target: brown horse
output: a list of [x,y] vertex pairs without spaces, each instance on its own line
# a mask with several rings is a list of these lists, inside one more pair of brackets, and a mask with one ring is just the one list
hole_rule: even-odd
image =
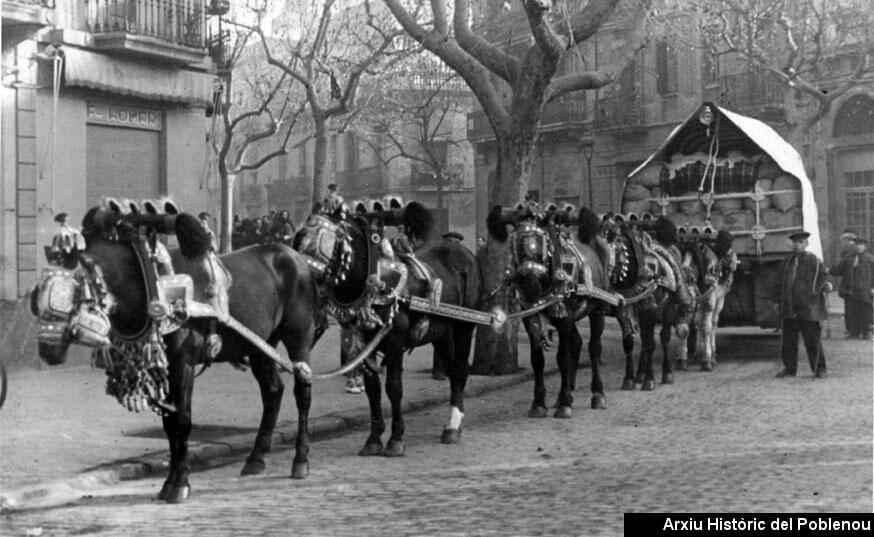
[[[464,408],[464,390],[468,376],[468,363],[474,327],[471,322],[417,312],[410,309],[410,297],[428,297],[428,282],[417,275],[413,263],[424,265],[442,285],[439,303],[477,310],[480,300],[481,281],[474,253],[455,240],[436,240],[415,251],[416,261],[410,263],[409,271],[401,260],[396,258],[384,238],[384,225],[404,226],[406,234],[421,239],[428,238],[432,224],[430,211],[415,201],[401,209],[373,211],[348,215],[342,209],[330,215],[313,215],[297,233],[294,245],[322,274],[320,286],[329,312],[337,318],[349,338],[344,338],[344,354],[352,356],[367,341],[382,337],[376,350],[384,355],[386,374],[385,390],[391,406],[391,434],[385,447],[381,439],[385,426],[381,404],[381,385],[377,366],[370,359],[364,362],[364,382],[371,412],[371,431],[359,455],[403,456],[404,452],[403,438],[405,427],[402,411],[402,363],[404,351],[432,343],[438,356],[442,357],[450,384],[450,414],[441,436],[442,443],[459,442]],[[427,320],[427,327],[419,331],[423,320]]]
[[[196,365],[222,361],[249,364],[261,390],[263,410],[256,442],[243,468],[242,475],[257,474],[264,470],[264,454],[269,451],[284,389],[276,363],[246,339],[213,318],[188,317],[176,330],[162,335],[147,293],[150,265],[142,254],[144,230],[177,233],[181,251],[172,259],[176,272],[190,275],[194,283],[194,299],[206,303],[214,290],[206,282],[231,284],[228,293],[229,315],[272,346],[282,342],[295,366],[294,392],[298,411],[298,429],[291,478],[304,478],[308,473],[308,418],[311,399],[311,380],[307,366],[315,330],[313,319],[318,294],[306,263],[298,253],[282,245],[248,247],[219,257],[221,263],[210,262],[209,240],[194,216],[183,213],[162,222],[159,217],[121,215],[97,209],[88,212],[82,229],[89,230],[84,258],[91,268],[84,284],[107,296],[100,302],[111,323],[112,348],[102,356],[107,361],[108,389],[130,408],[151,408],[162,415],[171,455],[169,474],[157,498],[172,503],[184,502],[189,495],[188,439],[192,426],[191,408]],[[55,343],[39,343],[40,357],[50,365],[64,362],[69,344],[79,342],[68,332]],[[130,378],[147,380],[150,387],[145,394],[129,384]],[[167,360],[153,358],[163,348]],[[221,337],[220,352],[216,345],[215,334]],[[156,352],[146,357],[144,348]]]
[[[558,418],[571,418],[577,370],[582,348],[582,338],[576,326],[578,320],[588,317],[590,321],[590,339],[588,348],[592,371],[591,392],[591,407],[597,409],[607,408],[600,371],[601,341],[607,315],[616,317],[620,324],[623,348],[629,361],[633,350],[633,334],[629,311],[619,293],[634,289],[639,283],[638,256],[640,251],[633,236],[625,234],[616,242],[621,244],[622,260],[611,266],[611,246],[598,233],[599,224],[596,215],[586,208],[581,209],[578,217],[569,217],[567,211],[542,210],[535,204],[509,211],[499,206],[494,207],[487,220],[487,230],[499,242],[511,241],[511,265],[505,272],[508,276],[503,284],[516,291],[522,310],[537,310],[522,320],[530,341],[532,369],[535,377],[534,397],[528,417],[537,418],[546,416],[546,390],[544,378],[544,320],[556,328],[559,342],[556,357],[561,377],[561,383],[554,416]],[[577,238],[572,237],[567,228],[575,223],[578,227]],[[513,232],[508,234],[507,225],[513,226]],[[552,303],[548,307],[537,309],[545,303]],[[583,287],[583,292],[577,292],[578,285]]]

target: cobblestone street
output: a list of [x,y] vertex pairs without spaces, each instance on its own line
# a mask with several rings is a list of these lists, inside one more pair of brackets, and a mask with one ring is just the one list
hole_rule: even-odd
[[[405,459],[363,458],[355,455],[366,437],[365,429],[312,444],[309,480],[289,481],[289,454],[284,448],[270,455],[267,474],[256,478],[238,478],[240,462],[192,475],[192,496],[187,504],[171,506],[154,501],[162,479],[124,482],[67,507],[3,515],[4,535],[309,535],[313,536],[416,535],[526,536],[531,535],[622,535],[624,511],[759,512],[872,511],[872,367],[870,342],[826,340],[831,377],[814,381],[805,370],[789,381],[774,379],[779,338],[769,333],[748,332],[720,337],[721,362],[715,373],[678,372],[674,386],[658,386],[655,392],[620,392],[622,366],[615,344],[605,347],[607,411],[587,409],[588,394],[579,392],[572,420],[525,418],[532,394],[531,382],[469,400],[462,444],[449,446],[438,443],[445,409],[437,408],[408,415]],[[579,372],[579,386],[588,386],[589,370]],[[548,384],[551,396],[556,392],[556,376]]]

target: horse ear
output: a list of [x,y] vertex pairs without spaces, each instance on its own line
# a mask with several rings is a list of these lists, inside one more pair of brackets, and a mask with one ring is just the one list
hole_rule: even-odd
[[144,199],[139,203],[143,209],[144,213],[150,215],[155,215],[159,214],[157,202],[153,200],[149,199]]

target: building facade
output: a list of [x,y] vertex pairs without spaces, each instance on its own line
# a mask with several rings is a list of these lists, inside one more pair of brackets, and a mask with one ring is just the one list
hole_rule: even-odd
[[[541,124],[539,146],[529,187],[529,197],[547,202],[565,202],[591,206],[595,212],[620,211],[620,198],[626,176],[657,149],[674,127],[687,118],[704,101],[711,101],[731,110],[765,121],[787,139],[791,136],[791,126],[809,111],[800,95],[770,75],[730,56],[712,57],[703,46],[689,46],[695,39],[693,33],[681,37],[676,35],[653,36],[650,45],[638,51],[615,83],[602,89],[571,94],[546,104]],[[804,159],[809,177],[814,183],[826,260],[832,262],[838,254],[837,241],[828,241],[847,227],[874,240],[874,82],[872,78],[839,99],[802,142],[792,140]],[[496,162],[494,136],[483,111],[474,111],[468,118],[468,134],[475,147],[475,174],[478,234],[483,233]],[[597,37],[581,45],[579,53],[570,57],[559,69],[592,68],[624,61],[622,22],[606,27]],[[517,10],[498,3],[483,15],[488,22],[478,31],[511,51],[514,46],[528,47],[526,22]],[[839,78],[821,80],[825,91],[839,84]]]
[[215,86],[208,36],[210,6],[203,0],[148,0],[88,2],[84,0],[12,0],[3,2],[2,89],[2,216],[0,220],[0,299],[14,299],[28,292],[45,263],[42,246],[49,244],[55,229],[54,216],[66,211],[77,224],[87,210],[106,196],[137,201],[170,197],[185,211],[213,210],[218,200],[213,178],[207,176],[206,113],[212,105]]

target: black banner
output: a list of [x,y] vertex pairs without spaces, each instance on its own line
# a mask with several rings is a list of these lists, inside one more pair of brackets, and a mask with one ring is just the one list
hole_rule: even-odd
[[810,536],[833,537],[867,536],[871,535],[873,513],[673,513],[624,513],[624,529],[626,535],[715,536]]

